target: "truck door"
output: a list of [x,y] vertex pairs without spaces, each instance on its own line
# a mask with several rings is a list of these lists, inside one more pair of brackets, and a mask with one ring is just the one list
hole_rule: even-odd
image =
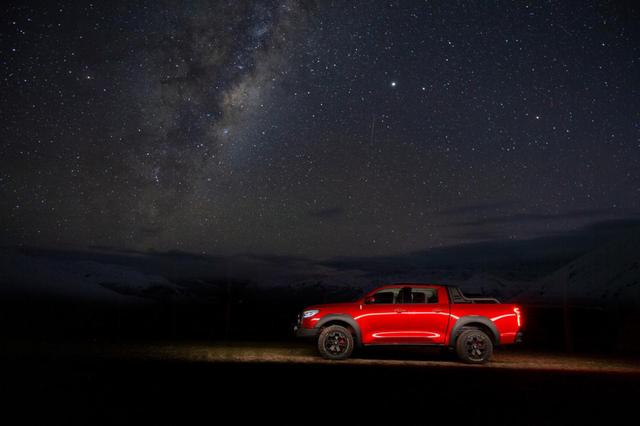
[[402,323],[404,332],[401,337],[402,343],[411,344],[443,344],[446,339],[446,333],[449,325],[450,309],[448,298],[443,287],[417,286],[403,289],[397,307],[401,314]]
[[400,314],[398,306],[396,303],[400,288],[386,288],[375,293],[365,301],[360,314],[355,317],[361,329],[362,340],[364,344],[396,344],[402,342],[402,337],[398,332],[404,329],[404,319]]

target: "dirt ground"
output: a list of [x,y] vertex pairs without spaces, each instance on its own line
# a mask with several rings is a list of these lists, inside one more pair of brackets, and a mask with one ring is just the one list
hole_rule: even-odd
[[331,362],[320,359],[311,345],[298,343],[237,342],[233,343],[106,343],[88,342],[65,343],[5,342],[3,349],[0,388],[4,416],[13,420],[5,424],[205,424],[209,425],[262,424],[343,424],[494,424],[525,425],[589,423],[616,424],[635,414],[640,385],[640,363],[635,359],[525,352],[518,348],[498,350],[493,361],[485,366],[468,366],[439,351],[423,349],[364,350],[344,362]]
[[49,342],[36,344],[30,343],[16,343],[7,352],[22,357],[43,355],[55,358],[88,358],[115,360],[146,360],[187,362],[317,364],[336,364],[370,366],[442,368],[466,368],[505,369],[535,371],[581,372],[590,374],[607,373],[618,373],[630,375],[640,375],[640,360],[626,357],[614,358],[601,355],[595,356],[577,354],[534,352],[521,350],[517,347],[506,347],[497,349],[491,362],[482,366],[469,365],[459,362],[453,353],[447,354],[432,348],[366,348],[355,352],[351,359],[343,361],[330,361],[320,358],[312,343],[288,342],[185,342],[173,343],[167,342],[123,343],[63,343]]

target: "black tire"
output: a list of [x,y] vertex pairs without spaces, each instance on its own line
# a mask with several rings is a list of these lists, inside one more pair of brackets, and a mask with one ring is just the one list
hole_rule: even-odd
[[354,345],[354,340],[350,331],[345,327],[338,325],[334,325],[326,327],[322,330],[318,338],[318,350],[323,358],[333,360],[343,360],[348,358],[353,351]]
[[493,343],[490,337],[482,330],[475,328],[469,328],[463,330],[456,341],[456,351],[459,358],[466,363],[477,364],[482,364],[486,363],[491,359],[493,352]]

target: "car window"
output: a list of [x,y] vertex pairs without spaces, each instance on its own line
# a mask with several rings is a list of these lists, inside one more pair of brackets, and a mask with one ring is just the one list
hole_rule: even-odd
[[372,304],[391,304],[395,303],[397,293],[399,289],[385,289],[373,294],[373,299]]
[[433,288],[412,288],[410,301],[404,303],[423,304],[434,303],[438,303],[438,299],[437,290]]

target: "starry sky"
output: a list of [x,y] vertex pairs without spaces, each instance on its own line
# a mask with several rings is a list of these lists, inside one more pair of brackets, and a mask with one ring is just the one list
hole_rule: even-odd
[[56,1],[4,4],[1,16],[0,237],[1,245],[99,247],[215,254],[260,253],[328,258],[334,256],[378,256],[483,241],[528,239],[566,232],[600,221],[636,217],[640,211],[640,14],[633,2],[551,1],[540,2],[366,1],[194,1],[78,2]]

